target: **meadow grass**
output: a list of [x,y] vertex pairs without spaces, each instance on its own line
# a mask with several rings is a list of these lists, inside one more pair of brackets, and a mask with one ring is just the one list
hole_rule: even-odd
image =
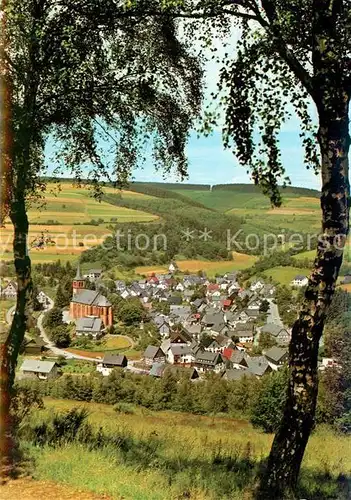
[[[277,266],[272,268],[268,269],[261,273],[261,275],[267,278],[271,277],[274,281],[279,283],[282,285],[289,285],[296,275],[304,275],[308,277],[311,271],[311,268],[299,268],[291,266]],[[250,278],[250,281],[254,281],[258,276],[254,276]]]
[[[114,498],[137,499],[173,499],[188,498],[201,500],[234,499],[249,500],[259,464],[269,451],[273,436],[254,429],[247,420],[218,416],[212,417],[165,411],[156,412],[138,407],[128,414],[117,412],[109,405],[45,398],[45,409],[36,411],[32,418],[35,423],[52,417],[54,411],[66,411],[75,407],[86,407],[89,412],[88,421],[97,429],[101,427],[105,433],[115,436],[124,436],[126,445],[117,448],[108,446],[102,449],[89,451],[79,444],[68,444],[60,448],[45,447],[39,450],[30,446],[29,451],[35,459],[35,477],[39,479],[50,479],[93,491],[110,495]],[[319,427],[312,435],[304,458],[301,477],[301,493],[311,500],[336,498],[337,476],[351,474],[351,438],[338,435],[326,427]]]

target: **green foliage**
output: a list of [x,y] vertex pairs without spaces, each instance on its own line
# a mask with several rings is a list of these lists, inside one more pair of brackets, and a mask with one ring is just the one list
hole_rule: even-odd
[[68,347],[70,344],[71,340],[69,332],[67,325],[64,324],[56,326],[52,326],[49,331],[50,338],[54,343],[57,347]]
[[259,347],[261,350],[266,350],[276,345],[277,345],[277,343],[275,339],[272,335],[267,332],[261,332],[259,338]]
[[44,325],[48,327],[49,328],[60,326],[63,324],[62,317],[62,310],[54,306],[51,310],[46,313],[44,320]]
[[284,405],[286,400],[287,387],[288,381],[288,369],[284,369],[270,374],[263,379],[262,384],[256,398],[255,404],[253,406],[251,416],[251,421],[254,426],[262,428],[266,432],[276,432],[280,423],[282,418]]

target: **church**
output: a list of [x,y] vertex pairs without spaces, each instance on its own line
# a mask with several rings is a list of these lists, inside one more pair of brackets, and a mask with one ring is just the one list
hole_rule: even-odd
[[76,319],[86,317],[95,317],[100,318],[103,322],[105,327],[111,326],[113,323],[113,317],[112,304],[108,301],[106,297],[99,292],[94,290],[85,289],[86,280],[81,274],[79,263],[78,265],[76,275],[73,281],[73,294],[70,306],[70,317]]

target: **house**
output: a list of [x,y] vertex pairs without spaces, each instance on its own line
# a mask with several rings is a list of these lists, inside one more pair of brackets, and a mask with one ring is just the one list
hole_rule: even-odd
[[177,295],[172,295],[167,298],[167,302],[171,305],[169,306],[176,305],[181,305],[182,303],[182,297]]
[[318,369],[321,371],[323,371],[328,368],[340,368],[340,366],[334,358],[329,358],[323,357]]
[[150,370],[149,375],[154,377],[161,378],[167,373],[171,373],[177,376],[184,376],[186,373],[188,380],[195,380],[199,378],[199,375],[197,371],[194,367],[188,368],[181,367],[174,365],[171,366],[164,363],[154,363]]
[[184,322],[182,326],[183,326],[183,329],[189,336],[198,338],[201,333],[202,329],[201,324],[199,323],[194,323]]
[[117,292],[121,292],[126,289],[126,285],[125,281],[121,280],[117,280],[116,282],[115,280],[115,288]]
[[220,353],[215,353],[199,350],[195,356],[195,366],[199,372],[203,372],[207,371],[212,370],[218,373],[225,368],[225,361]]
[[262,297],[267,298],[272,298],[275,294],[276,291],[276,287],[274,285],[270,284],[266,284],[259,292]]
[[102,275],[102,269],[91,269],[83,276],[91,280],[93,280],[100,279]]
[[154,274],[152,274],[148,279],[148,281],[147,279],[149,285],[153,286],[157,286],[159,284],[159,280],[157,276]]
[[241,324],[243,323],[238,323],[235,327],[234,329],[230,330],[229,334],[228,334],[231,338],[236,337],[239,339],[239,342],[244,342],[244,340],[240,341],[240,337],[247,339],[247,338],[252,336],[252,340],[253,340],[254,334],[254,325],[251,323]]
[[261,303],[262,302],[258,299],[253,298],[255,299],[251,299],[248,304],[247,307],[248,310],[255,310],[259,311]]
[[151,365],[155,362],[159,362],[162,363],[166,361],[165,353],[163,351],[160,347],[156,346],[149,345],[143,354],[143,358],[146,365],[147,364]]
[[177,272],[178,270],[178,266],[175,261],[172,261],[169,266],[168,269],[169,273],[171,273],[172,274]]
[[277,370],[287,362],[288,358],[288,352],[287,348],[283,348],[276,346],[274,346],[269,349],[263,353],[269,364],[273,370]]
[[169,335],[171,330],[169,324],[166,322],[162,323],[158,328],[159,333],[161,336],[162,337],[168,337]]
[[191,306],[171,305],[170,308],[170,317],[172,317],[175,323],[176,322],[181,322],[187,319],[191,314]]
[[192,351],[191,346],[185,345],[180,345],[172,344],[170,348],[167,353],[167,361],[172,364],[176,364],[189,365],[189,366],[195,361],[195,357]]
[[22,364],[20,368],[20,378],[26,378],[44,380],[49,380],[55,378],[59,375],[57,363],[50,361],[41,361],[37,360],[25,359]]
[[181,331],[174,331],[170,336],[170,340],[172,344],[190,344],[192,340],[192,337],[187,332],[182,329]]
[[245,352],[236,350],[231,354],[230,361],[234,369],[240,370],[241,369],[246,369],[248,368],[248,364],[246,360],[247,356]]
[[267,333],[273,336],[276,341],[279,345],[285,345],[289,343],[290,341],[290,335],[288,331],[280,326],[274,323],[267,323],[261,327],[261,333]]
[[121,354],[111,354],[105,353],[104,357],[101,362],[97,364],[96,370],[103,375],[106,376],[110,375],[113,369],[118,368],[125,368],[128,363],[126,356]]
[[264,287],[265,283],[262,279],[256,279],[258,280],[253,281],[250,287],[250,290],[253,292],[259,291]]
[[302,287],[307,285],[308,283],[308,279],[306,276],[302,275],[296,275],[292,281],[290,283],[292,287]]
[[42,354],[45,349],[45,345],[43,341],[39,338],[33,339],[26,339],[25,337],[22,347],[24,354],[31,355],[38,355]]
[[259,378],[268,373],[272,371],[272,369],[267,360],[264,356],[260,356],[254,357],[246,356],[246,358],[245,358],[248,368],[249,371],[258,378]]
[[1,293],[1,297],[7,299],[15,299],[17,296],[17,283],[14,281],[9,281],[2,290]]
[[76,320],[76,333],[75,331],[77,337],[86,337],[91,336],[95,340],[96,340],[102,337],[104,333],[104,326],[101,318],[95,317],[83,317]]

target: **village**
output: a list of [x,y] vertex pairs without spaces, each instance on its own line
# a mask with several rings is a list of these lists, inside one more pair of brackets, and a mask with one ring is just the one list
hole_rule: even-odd
[[[102,357],[77,356],[54,345],[45,332],[42,321],[37,320],[41,337],[26,339],[23,349],[28,356],[38,355],[37,359],[32,357],[24,359],[18,373],[19,378],[35,378],[45,380],[58,376],[60,372],[58,363],[48,355],[69,358],[78,358],[95,363],[97,372],[107,377],[115,367],[155,377],[162,377],[167,370],[187,370],[190,380],[200,381],[206,372],[214,371],[226,380],[239,380],[244,376],[260,378],[273,370],[277,370],[287,363],[291,329],[283,324],[275,299],[276,286],[259,278],[254,280],[245,288],[238,283],[239,273],[235,272],[228,273],[209,280],[204,273],[178,275],[177,264],[171,261],[167,274],[154,274],[128,283],[122,280],[115,280],[113,294],[125,301],[138,299],[147,313],[149,323],[143,321],[134,329],[144,334],[150,324],[158,334],[141,354],[140,359],[131,360],[123,353],[106,352]],[[72,327],[73,336],[77,339],[87,339],[92,342],[99,342],[114,325],[113,307],[106,295],[112,296],[105,288],[102,269],[91,269],[83,275],[79,265],[72,283],[72,296],[69,308],[62,309],[62,321]],[[36,298],[44,310],[42,316],[54,306],[53,300],[41,290]],[[17,291],[16,284],[10,280],[1,290],[1,297],[7,299],[15,298]],[[297,275],[290,284],[293,289],[302,289],[307,283],[307,276]],[[323,370],[334,363],[331,358],[321,358],[319,369]]]

